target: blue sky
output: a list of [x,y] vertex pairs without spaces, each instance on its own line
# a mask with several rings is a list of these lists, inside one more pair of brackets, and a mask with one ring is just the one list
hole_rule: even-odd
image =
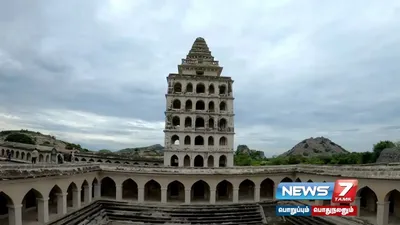
[[385,2],[361,0],[345,1],[294,1],[286,0],[272,1],[234,0],[200,1],[128,0],[124,1],[27,1],[0,1],[0,129],[31,129],[55,135],[60,138],[94,149],[108,148],[113,149],[163,143],[163,135],[166,83],[166,76],[177,71],[177,65],[187,53],[196,37],[204,36],[213,54],[224,68],[223,75],[234,78],[236,144],[246,144],[251,148],[264,150],[268,156],[284,152],[305,138],[325,136],[349,150],[358,151],[371,150],[372,144],[382,140],[398,140],[400,132],[400,63],[400,2],[394,0]]

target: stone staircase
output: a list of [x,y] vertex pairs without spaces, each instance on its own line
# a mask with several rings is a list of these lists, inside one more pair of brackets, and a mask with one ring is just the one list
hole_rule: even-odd
[[262,209],[258,204],[240,204],[218,205],[180,205],[174,206],[152,205],[132,205],[120,203],[103,201],[102,205],[110,221],[124,221],[137,222],[141,224],[156,224],[183,225],[206,224],[221,225],[225,224],[234,225],[260,225],[265,224],[264,221]]

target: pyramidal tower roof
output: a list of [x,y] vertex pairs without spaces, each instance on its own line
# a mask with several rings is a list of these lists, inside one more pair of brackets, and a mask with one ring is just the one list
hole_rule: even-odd
[[187,58],[194,58],[194,57],[198,58],[209,59],[213,59],[213,57],[204,38],[200,37],[198,37],[194,42],[191,49],[190,50],[188,56],[187,54]]
[[[219,76],[221,73],[223,68],[219,66],[219,62],[215,61],[204,38],[198,36],[195,40],[189,52],[186,57],[186,59],[182,59],[182,64],[178,66],[179,73],[182,74],[182,72],[190,70],[195,71],[197,75],[202,74],[207,75],[215,75]],[[204,72],[200,72],[201,69]]]

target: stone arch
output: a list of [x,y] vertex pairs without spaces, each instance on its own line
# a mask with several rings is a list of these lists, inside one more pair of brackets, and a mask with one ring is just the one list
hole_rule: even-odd
[[25,158],[25,152],[21,152],[21,159],[24,160]]
[[198,201],[202,202],[206,201],[209,202],[210,194],[210,186],[205,181],[201,180],[199,180],[192,185],[191,190],[191,201],[194,202]]
[[62,208],[63,201],[62,200],[62,190],[58,185],[54,185],[52,189],[50,190],[49,195],[49,215],[56,214],[60,214],[61,216],[63,212],[60,212],[57,210]]
[[14,150],[11,150],[11,156],[14,157]]
[[202,83],[198,83],[196,86],[196,93],[205,93],[205,85]]
[[170,202],[184,202],[185,200],[185,189],[184,185],[180,182],[176,180],[168,184],[167,189],[167,201]]
[[196,103],[196,110],[205,110],[205,104],[203,100],[198,100]]
[[81,162],[86,162],[87,161],[86,158],[81,158]]
[[179,160],[177,155],[173,155],[170,160],[170,165],[175,167],[179,166]]
[[377,206],[376,203],[378,200],[376,193],[370,188],[367,186],[365,186],[357,191],[357,197],[360,197],[360,216],[366,215],[370,215],[372,214],[376,215],[377,210]]
[[94,178],[92,182],[92,186],[91,184],[92,188],[92,198],[95,198],[95,188],[98,184],[99,186],[99,180],[98,182],[97,178]]
[[209,155],[207,162],[207,167],[211,167],[209,168],[214,167],[214,157],[211,155]]
[[187,135],[186,137],[185,135],[184,144],[185,145],[191,145],[191,139],[189,135]]
[[227,110],[227,106],[225,102],[223,101],[222,101],[219,106],[219,110],[222,111],[222,112]]
[[114,180],[112,178],[108,177],[104,177],[101,181],[101,197],[103,197],[115,199],[116,197],[116,184]]
[[97,162],[102,162],[100,163],[104,162],[100,159],[98,159]]
[[134,162],[133,165],[139,165],[139,163],[138,162]]
[[126,161],[122,164],[127,164],[125,165],[131,164],[127,161]]
[[219,158],[219,167],[226,167],[227,165],[227,157],[225,155],[221,155]]
[[144,199],[147,201],[161,201],[161,185],[156,181],[152,179],[153,180],[148,181],[145,185],[145,194]]
[[57,162],[58,164],[62,164],[64,162],[64,158],[63,158],[62,154],[57,154]]
[[20,152],[18,151],[16,151],[15,155],[15,159],[16,157],[18,159],[20,155]]
[[186,92],[193,92],[193,87],[192,83],[188,83],[186,87]]
[[209,112],[215,112],[215,105],[213,101],[210,101],[208,105],[208,108]]
[[300,177],[296,178],[294,182],[302,182],[300,178],[298,178]]
[[194,144],[197,145],[204,145],[204,138],[203,137],[199,135],[200,136],[196,136],[195,139]]
[[105,163],[111,163],[111,161],[110,160],[106,160]]
[[192,110],[193,109],[193,105],[191,100],[187,100],[185,104],[185,110]]
[[386,216],[393,217],[397,218],[400,218],[400,192],[396,189],[393,190],[387,193],[384,199],[384,202],[389,202],[389,206],[388,215]]
[[[0,224],[10,224],[9,219],[10,216],[14,216],[12,215],[10,215],[9,212],[8,206],[14,206],[14,203],[10,197],[5,193],[0,191],[0,218],[3,218],[0,220]],[[4,149],[3,150],[4,152]]]
[[219,120],[219,127],[220,129],[224,129],[227,128],[227,120],[224,118],[223,118]]
[[129,178],[130,179],[125,180],[122,184],[122,198],[128,200],[138,200],[138,187],[137,183],[133,180]]
[[222,146],[226,146],[227,144],[227,138],[223,136],[219,139],[219,145]]
[[172,125],[175,126],[180,126],[180,120],[179,116],[174,116],[172,119]]
[[195,121],[195,128],[204,128],[205,126],[205,122],[203,118],[201,117],[197,117]]
[[92,159],[89,159],[89,162],[94,162],[94,159],[90,158]]
[[255,183],[254,182],[248,179],[247,179],[243,181],[242,181],[239,186],[239,201],[254,201],[254,200]]
[[213,84],[210,84],[209,87],[209,94],[214,94],[215,92],[215,88]]
[[27,161],[31,161],[31,154],[28,152],[26,155],[26,159]]
[[175,109],[181,109],[181,104],[180,100],[176,99],[174,100],[173,100],[172,104],[172,108]]
[[77,196],[75,195],[80,194],[80,190],[79,190],[77,185],[73,182],[71,182],[67,189],[67,207],[74,207],[74,208],[78,206],[78,204],[77,200],[76,202]]
[[274,188],[275,186],[274,181],[268,178],[267,178],[263,180],[260,185],[260,199],[273,199],[274,193]]
[[74,161],[79,162],[79,158],[77,156],[76,158],[75,156]]
[[2,149],[1,154],[3,157],[5,155],[5,151],[6,150]]
[[44,158],[43,154],[39,154],[38,161],[40,162],[44,162]]
[[307,182],[311,182],[312,183],[313,182],[310,178]]
[[[24,216],[24,222],[30,223],[34,221],[35,222],[37,223],[37,221],[41,224],[45,224],[44,220],[43,215],[38,213],[40,211],[39,207],[43,207],[38,204],[38,200],[43,198],[43,194],[36,190],[37,189],[31,188],[24,196],[22,202],[22,207],[26,212]],[[40,209],[43,210],[44,208]],[[35,219],[38,218],[38,220]]]
[[148,163],[144,163],[145,166],[150,165]]
[[[50,155],[46,155],[45,160],[45,162],[50,162]],[[85,159],[85,161],[86,161],[86,160]]]
[[211,117],[210,119],[209,117],[208,124],[208,128],[213,129],[214,129],[215,125],[214,119]]
[[227,201],[231,202],[233,198],[233,184],[226,180],[222,180],[224,181],[219,182],[216,187],[216,201]]
[[201,155],[197,155],[194,159],[194,167],[204,167],[204,160],[202,156]]
[[222,95],[222,94],[226,94],[226,86],[224,85],[220,85],[219,88],[219,94]]
[[85,196],[89,194],[89,192],[86,192],[86,189],[90,188],[90,186],[87,180],[86,179],[82,182],[81,189],[80,193],[81,197],[80,199],[82,203],[89,203],[89,196]]
[[208,139],[208,146],[214,146],[214,138],[211,136],[209,136]]
[[184,167],[190,167],[190,158],[187,154],[184,158]]
[[177,135],[173,135],[171,138],[171,144],[174,145],[179,145],[180,144],[179,141],[179,136]]
[[175,83],[173,89],[174,93],[181,93],[182,91],[182,86],[180,82],[176,82],[178,83]]
[[190,117],[186,117],[185,120],[185,127],[190,127],[188,128],[192,127],[192,118]]

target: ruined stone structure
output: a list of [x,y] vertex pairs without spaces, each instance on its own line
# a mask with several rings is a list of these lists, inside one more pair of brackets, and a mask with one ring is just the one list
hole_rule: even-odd
[[[138,165],[128,159],[112,158],[104,158],[100,155],[77,155],[75,162],[58,164],[59,153],[40,149],[39,164],[28,164],[32,149],[1,148],[0,159],[4,159],[5,153],[12,151],[15,159],[22,164],[0,162],[0,225],[76,225],[122,225],[124,220],[157,224],[166,224],[175,221],[188,224],[204,221],[217,224],[265,224],[266,220],[261,205],[266,201],[275,204],[274,199],[276,188],[280,182],[333,182],[338,179],[349,178],[358,179],[359,183],[356,201],[352,204],[361,208],[358,218],[302,218],[303,222],[298,224],[316,224],[317,220],[325,220],[320,225],[333,224],[348,225],[365,224],[365,220],[377,225],[400,224],[400,164],[344,166],[299,165],[245,167],[233,167],[233,113],[232,80],[220,76],[222,69],[210,54],[203,38],[197,38],[192,49],[179,67],[179,74],[172,74],[168,77],[169,87],[167,102],[165,138],[166,148],[164,166],[151,163]],[[299,203],[322,205],[332,204],[329,200]],[[203,90],[198,93],[188,94],[191,84],[192,91]],[[203,107],[194,108],[198,104]],[[187,120],[190,125],[185,126]]]
[[233,167],[234,124],[233,101],[232,87],[233,81],[230,77],[221,76],[223,68],[219,66],[219,62],[215,61],[204,39],[202,38],[197,38],[187,56],[178,67],[178,74],[171,74],[167,77],[168,85],[168,92],[166,95],[166,113],[165,139],[164,166],[195,167]]

